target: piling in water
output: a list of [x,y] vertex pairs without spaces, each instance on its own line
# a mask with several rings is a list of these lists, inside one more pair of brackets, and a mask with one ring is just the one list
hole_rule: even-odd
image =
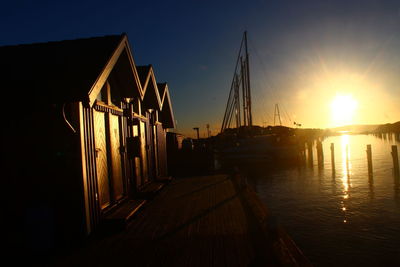
[[368,166],[368,175],[371,176],[372,176],[373,172],[372,163],[372,155],[371,146],[369,143],[367,146],[367,151],[366,149],[367,154]]
[[394,172],[395,176],[398,177],[399,177],[400,173],[399,166],[399,162],[397,146],[396,145],[392,145],[392,152],[391,152],[393,160]]
[[334,174],[335,170],[335,160],[334,147],[334,143],[331,143],[330,147],[331,153],[331,159],[332,171]]
[[313,142],[312,141],[308,141],[310,142],[307,142],[308,158],[308,163],[311,168],[313,165],[313,153],[312,146]]
[[300,165],[304,165],[306,162],[306,157],[305,146],[303,143],[303,146],[299,145],[298,150],[299,163]]
[[324,161],[323,150],[322,143],[323,142],[319,141],[317,143],[317,153],[318,165],[320,168],[323,167],[323,159]]

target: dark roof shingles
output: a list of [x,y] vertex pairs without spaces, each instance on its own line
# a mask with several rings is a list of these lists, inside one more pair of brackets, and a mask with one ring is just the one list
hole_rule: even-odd
[[95,37],[91,38],[32,44],[0,47],[0,68],[3,88],[13,95],[21,97],[29,97],[30,99],[55,102],[78,101],[86,99],[89,91],[114,51],[120,42],[123,35],[109,35],[111,36]]

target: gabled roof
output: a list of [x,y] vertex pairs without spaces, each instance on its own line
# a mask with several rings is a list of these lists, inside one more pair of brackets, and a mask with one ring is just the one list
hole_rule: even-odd
[[161,118],[162,116],[163,126],[165,128],[175,128],[175,122],[170,95],[169,90],[167,83],[158,83],[159,92],[163,92],[162,101]]
[[157,83],[157,85],[160,97],[161,103],[163,105],[164,100],[166,93],[167,87],[167,83]]
[[[0,87],[7,96],[7,102],[13,104],[15,100],[34,101],[38,104],[43,103],[60,103],[80,101],[87,105],[92,106],[113,69],[118,80],[123,80],[124,84],[120,86],[123,97],[140,97],[146,107],[156,109],[161,111],[166,93],[164,89],[158,88],[153,69],[151,65],[135,67],[132,55],[126,34],[99,37],[51,42],[0,47],[0,70],[1,80]],[[173,120],[172,106],[169,119],[165,116],[166,120]]]
[[[89,104],[92,105],[111,72],[114,68],[123,65],[122,69],[129,70],[127,71],[130,73],[131,81],[133,77],[133,83],[134,87],[130,88],[132,90],[124,90],[122,96],[130,98],[139,96],[143,99],[143,90],[140,83],[139,78],[132,55],[126,34],[123,34],[120,42],[109,59],[106,64],[103,68],[96,81],[93,85],[89,93]],[[124,82],[128,83],[129,79]],[[118,64],[119,61],[122,64]]]
[[143,92],[143,101],[146,107],[154,109],[161,110],[162,105],[161,100],[157,86],[157,84],[154,73],[152,65],[147,65],[145,66],[137,66],[137,69],[141,83]]
[[136,67],[142,88],[145,88],[148,81],[149,80],[150,70],[153,67],[150,65],[145,65],[141,66],[136,66]]
[[[134,76],[137,76],[126,34],[52,42],[7,46],[0,47],[0,57],[1,61],[0,68],[2,80],[2,86],[10,93],[15,93],[21,97],[25,96],[37,100],[55,102],[82,101],[91,105],[99,92],[122,52],[127,51],[124,55],[129,57],[130,66]],[[141,86],[137,81],[137,89]],[[135,77],[136,82],[139,77]]]

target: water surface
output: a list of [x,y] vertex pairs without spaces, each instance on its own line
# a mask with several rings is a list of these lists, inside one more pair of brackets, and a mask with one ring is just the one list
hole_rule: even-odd
[[[393,163],[391,155],[391,145],[396,144],[400,151],[400,143],[394,140],[393,136],[382,139],[369,135],[345,135],[330,137],[323,141],[324,161],[323,167],[318,167],[316,152],[314,147],[314,162],[313,167],[307,167],[267,171],[261,168],[250,180],[256,191],[267,207],[288,232],[310,260],[317,266],[400,266],[400,179],[393,176]],[[366,145],[371,143],[372,151],[373,175],[369,177],[368,172]],[[335,170],[332,170],[330,144],[335,145]]]

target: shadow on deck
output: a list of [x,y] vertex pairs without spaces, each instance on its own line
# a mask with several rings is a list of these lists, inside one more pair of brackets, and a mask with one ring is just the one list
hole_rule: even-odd
[[119,232],[94,241],[71,255],[67,255],[58,259],[55,266],[113,266],[130,264],[136,266],[311,266],[306,259],[280,227],[273,224],[266,210],[252,191],[246,188],[239,176],[217,175],[176,178],[161,191],[128,223],[127,227]]

